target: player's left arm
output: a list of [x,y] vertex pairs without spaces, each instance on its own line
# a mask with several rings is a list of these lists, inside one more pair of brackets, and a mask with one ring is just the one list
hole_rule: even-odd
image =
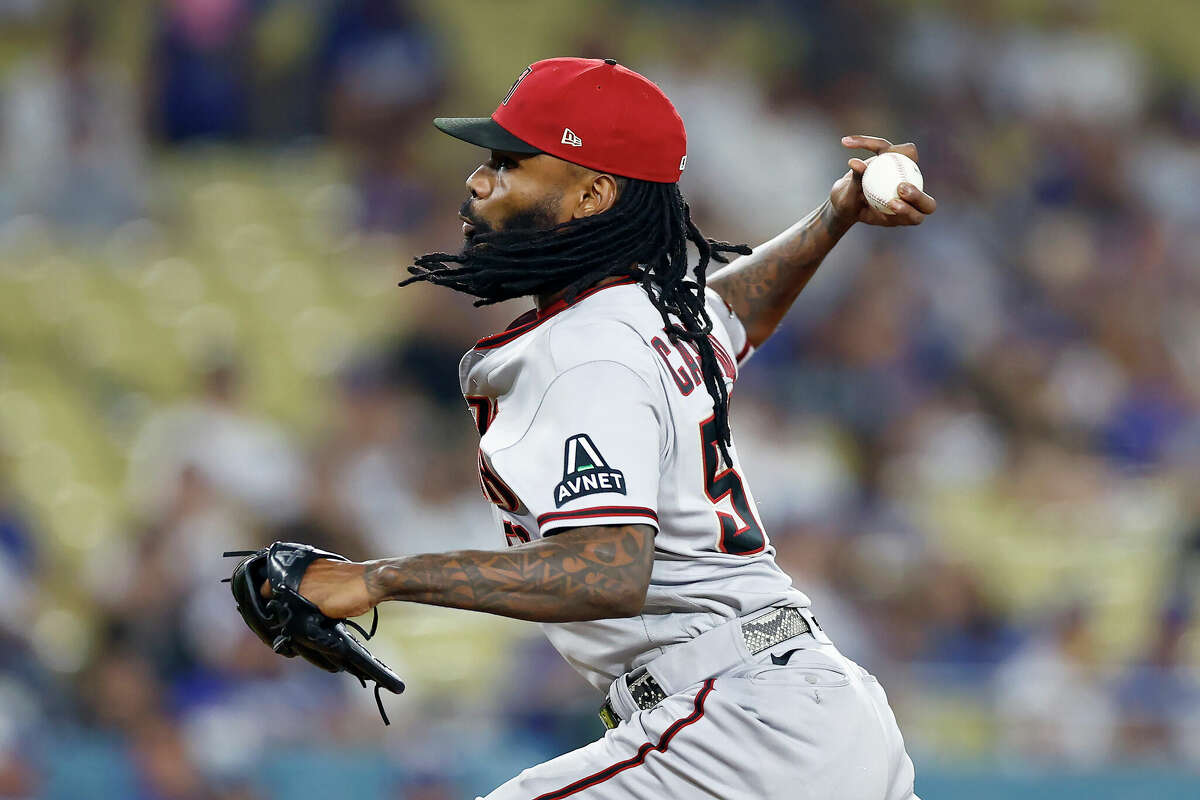
[[[738,258],[709,277],[707,284],[715,290],[737,315],[746,330],[749,344],[757,348],[772,334],[826,256],[855,222],[884,226],[917,225],[936,209],[935,199],[908,183],[901,184],[900,199],[892,201],[893,215],[884,214],[868,206],[861,185],[861,177],[866,168],[864,160],[851,157],[848,172],[835,182],[826,201],[802,220],[769,241],[755,248],[753,254]],[[846,136],[841,143],[849,148],[870,150],[873,154],[897,151],[917,161],[917,147],[910,143],[894,145],[882,138],[866,136]]]
[[589,526],[565,529],[535,541],[497,551],[469,550],[358,562],[314,561],[304,574],[299,592],[328,616],[338,618],[359,616],[384,601],[395,600],[466,609],[537,622],[563,622],[628,617],[640,613],[649,587],[654,551],[655,529],[647,524]]

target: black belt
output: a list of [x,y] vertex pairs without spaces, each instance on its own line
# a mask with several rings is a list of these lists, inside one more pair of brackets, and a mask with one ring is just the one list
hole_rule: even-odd
[[[742,637],[751,655],[756,655],[787,640],[799,635],[814,632],[798,609],[791,607],[779,608],[741,624]],[[642,710],[651,710],[668,696],[655,679],[643,668],[636,676],[631,672],[622,677],[625,681],[635,705]],[[621,720],[607,696],[599,711],[599,716],[605,727],[611,729],[617,727]]]

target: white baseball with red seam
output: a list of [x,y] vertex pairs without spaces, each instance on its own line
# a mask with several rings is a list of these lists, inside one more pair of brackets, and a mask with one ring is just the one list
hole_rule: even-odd
[[919,190],[923,190],[923,177],[916,163],[905,155],[895,152],[888,152],[871,158],[866,161],[867,166],[862,176],[862,189],[869,205],[882,213],[890,215],[896,213],[886,204],[899,197],[898,190],[900,184],[904,182],[910,183]]

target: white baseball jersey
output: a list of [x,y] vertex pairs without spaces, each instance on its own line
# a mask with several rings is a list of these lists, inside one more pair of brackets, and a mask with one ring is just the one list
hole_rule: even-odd
[[[481,435],[479,465],[482,485],[510,546],[585,525],[645,524],[657,528],[652,575],[643,612],[638,617],[542,625],[553,645],[595,688],[606,689],[614,678],[655,658],[666,647],[689,639],[729,619],[775,605],[807,606],[809,601],[779,568],[732,446],[733,465],[723,463],[717,443],[712,400],[704,384],[698,351],[683,341],[671,342],[659,312],[639,285],[626,279],[584,291],[576,300],[523,316],[501,333],[480,340],[460,363],[460,383]],[[750,352],[742,325],[714,291],[708,291],[708,311],[714,322],[712,341],[728,388],[732,389],[739,365]]]

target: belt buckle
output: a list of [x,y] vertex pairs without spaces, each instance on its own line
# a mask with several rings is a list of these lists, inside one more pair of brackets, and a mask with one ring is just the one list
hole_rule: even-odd
[[626,676],[626,682],[635,705],[642,710],[650,710],[667,698],[667,694],[644,667]]
[[[650,710],[666,699],[667,694],[650,674],[642,667],[617,679],[623,681],[629,690],[631,698],[636,708],[645,711]],[[620,724],[621,719],[616,713],[609,698],[607,697],[599,710],[598,715],[605,727],[611,730]]]

